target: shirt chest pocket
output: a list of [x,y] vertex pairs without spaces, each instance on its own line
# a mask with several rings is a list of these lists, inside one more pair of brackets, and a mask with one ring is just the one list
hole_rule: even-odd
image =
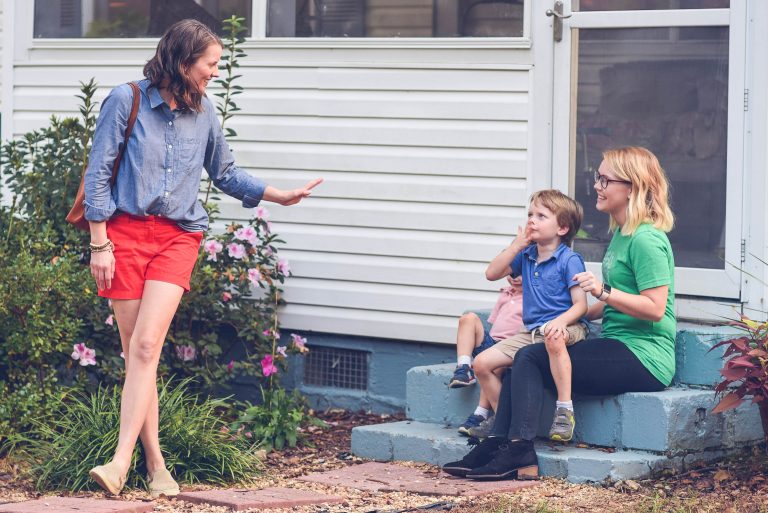
[[203,149],[199,139],[193,138],[181,138],[179,141],[179,151],[177,155],[177,167],[179,171],[185,174],[189,174],[198,172],[202,169],[203,161]]
[[542,282],[545,293],[549,296],[557,296],[561,295],[565,287],[560,276],[558,275],[550,275],[543,278]]

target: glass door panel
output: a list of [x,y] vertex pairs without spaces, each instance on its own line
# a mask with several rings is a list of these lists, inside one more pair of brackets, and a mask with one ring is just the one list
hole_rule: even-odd
[[675,228],[669,235],[674,250],[677,267],[725,269],[725,242],[729,49],[729,27],[653,27],[648,28],[580,29],[572,31],[578,60],[575,66],[576,107],[575,132],[571,147],[575,148],[574,185],[576,199],[586,207],[583,227],[588,238],[576,241],[576,248],[589,261],[600,261],[610,239],[607,216],[588,206],[594,205],[593,172],[600,165],[602,150],[627,145],[645,146],[657,155],[671,182],[672,207],[676,217]]

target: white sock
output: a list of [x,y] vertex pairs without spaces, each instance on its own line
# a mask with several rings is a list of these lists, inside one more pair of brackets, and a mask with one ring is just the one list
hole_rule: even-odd
[[490,410],[479,406],[474,410],[474,415],[479,415],[487,419],[490,413]]
[[467,365],[471,365],[472,359],[470,355],[462,355],[458,356],[458,366],[466,364]]
[[556,401],[556,408],[565,408],[572,412],[574,411],[573,405],[573,401],[568,401],[564,402]]

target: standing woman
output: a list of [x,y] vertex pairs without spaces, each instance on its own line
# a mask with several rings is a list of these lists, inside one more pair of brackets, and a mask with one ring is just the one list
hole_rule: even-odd
[[[655,156],[647,148],[625,147],[604,152],[599,170],[595,173],[596,209],[609,215],[613,236],[602,263],[602,281],[589,271],[577,274],[572,278],[598,301],[588,310],[588,320],[603,318],[601,337],[580,342],[567,348],[572,364],[572,392],[593,395],[603,395],[662,390],[670,384],[675,371],[674,258],[666,233],[672,229],[674,219],[668,204],[668,183],[664,172]],[[545,344],[532,344],[520,350],[511,369],[505,374],[492,437],[485,439],[460,461],[446,464],[443,468],[447,473],[476,479],[496,479],[534,477],[538,471],[533,442],[539,429],[539,416],[543,400],[543,388],[555,389]]]
[[197,197],[203,167],[217,187],[249,208],[257,206],[262,199],[290,206],[307,197],[322,180],[317,178],[298,190],[278,190],[237,167],[221,129],[215,110],[205,93],[208,82],[219,76],[218,67],[223,48],[222,40],[204,24],[194,20],[183,20],[170,27],[160,40],[153,58],[144,66],[145,79],[138,83],[141,95],[138,116],[122,160],[115,185],[110,187],[111,167],[123,139],[132,104],[132,91],[128,83],[113,89],[101,105],[85,180],[85,217],[90,223],[91,245],[91,270],[101,296],[112,300],[126,363],[126,377],[122,394],[118,444],[112,461],[92,469],[89,474],[103,489],[118,495],[125,483],[137,437],[141,439],[147,463],[149,489],[152,496],[179,494],[179,487],[166,468],[158,437],[157,367],[165,337],[182,295],[189,290],[190,279],[203,235],[208,226],[208,217]]

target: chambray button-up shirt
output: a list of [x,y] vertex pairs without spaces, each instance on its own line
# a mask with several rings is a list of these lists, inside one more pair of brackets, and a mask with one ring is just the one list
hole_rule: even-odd
[[208,227],[208,217],[197,196],[204,167],[216,186],[227,194],[242,201],[243,207],[250,208],[258,206],[267,185],[236,166],[231,152],[222,132],[214,107],[206,96],[202,101],[204,112],[184,111],[172,111],[154,87],[146,79],[138,82],[141,98],[138,115],[120,165],[115,185],[110,187],[111,169],[123,139],[132,105],[132,90],[128,84],[121,85],[112,90],[104,101],[96,124],[92,148],[85,176],[85,218],[90,221],[106,221],[118,211],[140,216],[159,215],[175,221],[185,231],[202,231]]

